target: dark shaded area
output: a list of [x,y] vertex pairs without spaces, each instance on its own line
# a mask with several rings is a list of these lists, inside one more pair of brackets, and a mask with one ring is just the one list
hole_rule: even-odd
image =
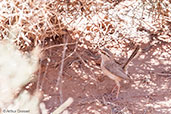
[[[77,41],[73,39],[69,36],[62,36],[63,38],[58,38],[50,40],[45,40],[44,51],[44,56],[40,62],[41,65],[38,72],[38,76],[41,76],[37,79],[40,81],[34,83],[31,89],[36,88],[36,84],[42,90],[44,94],[44,99],[41,101],[45,102],[46,106],[49,110],[49,112],[53,112],[56,108],[60,106],[61,98],[64,102],[68,97],[73,97],[74,101],[72,105],[67,109],[72,113],[92,113],[92,111],[96,111],[103,114],[112,113],[121,113],[125,112],[134,113],[142,113],[146,112],[151,113],[165,113],[164,110],[169,110],[169,108],[162,105],[157,108],[152,106],[159,105],[158,101],[163,102],[167,99],[170,99],[171,88],[171,84],[170,75],[164,75],[165,73],[169,74],[171,68],[169,65],[170,57],[161,54],[165,52],[169,56],[170,51],[166,51],[170,46],[162,43],[152,46],[149,51],[145,51],[139,54],[139,56],[131,62],[128,68],[129,75],[131,76],[132,81],[123,81],[121,84],[121,92],[118,99],[115,98],[116,92],[112,93],[110,92],[115,84],[114,81],[103,75],[100,69],[100,56],[97,50],[83,48],[82,43]],[[60,89],[57,80],[58,79],[59,73],[62,58],[64,38],[68,37],[68,44],[64,64],[63,74],[60,81]],[[119,60],[125,61],[128,58],[120,58]],[[54,48],[46,48],[51,46]],[[60,91],[62,91],[62,95],[61,97]],[[158,58],[163,57],[163,60]],[[128,48],[133,50],[130,46]],[[164,62],[168,61],[168,63]]]

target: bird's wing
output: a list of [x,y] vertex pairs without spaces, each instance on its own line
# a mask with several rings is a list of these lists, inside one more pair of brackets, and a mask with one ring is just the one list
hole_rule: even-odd
[[129,78],[120,65],[119,65],[114,61],[106,61],[104,65],[105,68],[113,74],[124,79],[129,79]]

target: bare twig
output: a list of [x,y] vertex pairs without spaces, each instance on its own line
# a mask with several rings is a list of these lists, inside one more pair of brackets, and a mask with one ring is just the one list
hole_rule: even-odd
[[[40,89],[39,88],[40,81],[41,73],[41,69],[42,71],[41,66],[38,71],[38,76],[37,81],[36,90]],[[41,62],[41,61],[40,60],[40,62]]]
[[[65,46],[67,44],[65,43],[66,44],[60,44],[49,46],[44,48],[43,51],[53,48],[58,47]],[[77,44],[75,42],[73,43],[67,43],[68,44],[67,45],[72,45]]]
[[76,52],[76,53],[79,58],[83,63],[86,67],[90,68],[88,64],[86,63],[84,59],[83,60],[79,53]]
[[[73,44],[76,44],[74,51],[71,53],[65,58],[64,57],[64,61],[70,57],[76,52],[78,45],[78,41],[75,43]],[[63,61],[61,61],[57,63],[56,62],[55,67],[61,63]]]
[[69,97],[67,100],[54,111],[53,114],[59,114],[64,111],[67,107],[71,105],[74,100],[72,99],[74,98]]
[[57,85],[56,83],[57,87],[59,87],[60,101],[61,105],[63,103],[63,99],[62,90],[62,85],[61,81],[63,69],[64,64],[64,60],[66,53],[68,41],[68,34],[63,38],[65,39],[65,43],[62,54],[62,59],[59,73],[58,74]]
[[158,76],[169,77],[171,77],[171,73],[157,73]]

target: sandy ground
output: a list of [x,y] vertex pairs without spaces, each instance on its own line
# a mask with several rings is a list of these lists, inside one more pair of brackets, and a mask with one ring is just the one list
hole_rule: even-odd
[[[116,97],[116,91],[111,93],[112,88],[115,86],[115,82],[104,75],[100,69],[100,63],[101,59],[98,51],[94,51],[86,49],[82,47],[78,47],[76,53],[73,53],[73,55],[68,57],[75,49],[75,45],[69,45],[67,49],[66,54],[67,59],[65,59],[64,64],[63,74],[60,79],[60,83],[58,83],[58,79],[61,63],[63,47],[61,46],[49,49],[44,52],[44,56],[41,61],[41,66],[39,70],[39,74],[40,78],[39,82],[39,86],[44,93],[44,99],[41,101],[45,102],[46,106],[49,110],[49,113],[53,111],[63,102],[69,97],[73,97],[74,101],[67,110],[72,114],[169,114],[171,111],[171,67],[169,51],[165,54],[162,50],[165,45],[157,45],[157,47],[153,46],[152,49],[145,53],[141,53],[130,63],[128,68],[128,72],[131,77],[132,81],[123,81],[121,84],[121,89],[118,100]],[[49,46],[62,43],[59,41],[45,41],[45,46]],[[128,58],[122,58],[124,62]]]

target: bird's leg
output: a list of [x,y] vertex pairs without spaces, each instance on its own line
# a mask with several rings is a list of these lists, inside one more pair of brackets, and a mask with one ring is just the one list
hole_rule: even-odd
[[118,87],[116,96],[117,100],[120,92],[120,86],[118,86]]
[[120,92],[120,85],[119,81],[115,81],[118,88],[117,91],[116,96],[116,98],[117,100]]
[[115,85],[112,90],[111,93],[113,93],[117,86],[118,85]]
[[111,92],[112,94],[116,88],[117,87],[116,99],[118,99],[118,98],[120,91],[120,85],[119,81],[115,81],[116,83],[116,84],[113,88]]

